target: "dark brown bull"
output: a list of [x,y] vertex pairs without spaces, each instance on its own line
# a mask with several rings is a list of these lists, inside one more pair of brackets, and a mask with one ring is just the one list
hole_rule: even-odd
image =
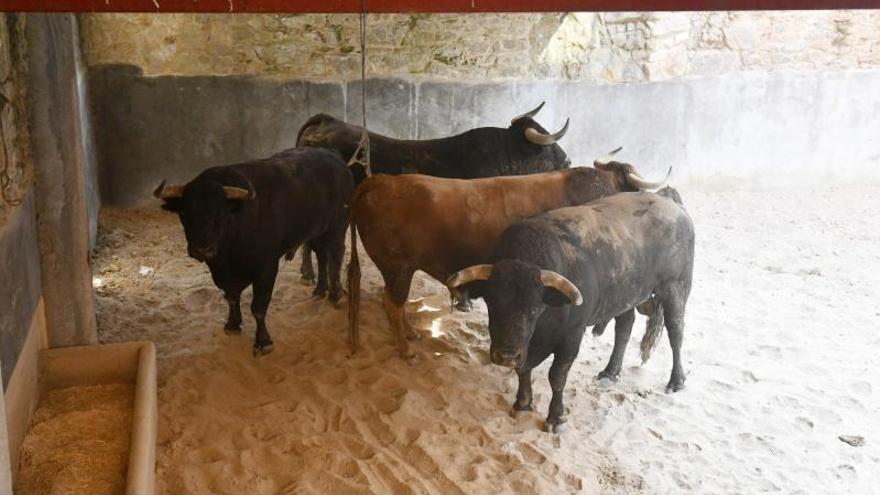
[[364,247],[381,272],[385,283],[384,304],[399,351],[404,357],[409,356],[407,338],[416,336],[405,320],[403,310],[414,272],[420,269],[441,282],[465,267],[486,262],[496,241],[502,232],[512,224],[544,212],[562,207],[578,205],[619,192],[655,188],[663,184],[646,182],[631,165],[607,160],[596,160],[594,168],[583,167],[530,175],[467,180],[437,178],[423,175],[379,175],[368,178],[356,189],[352,202],[352,260],[349,266],[350,322],[349,344],[354,352],[359,347],[358,324],[359,286],[360,274],[356,248],[357,230],[361,230]]

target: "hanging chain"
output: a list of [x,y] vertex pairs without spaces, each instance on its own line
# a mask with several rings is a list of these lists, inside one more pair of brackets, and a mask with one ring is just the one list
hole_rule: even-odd
[[354,154],[349,161],[349,166],[357,163],[363,166],[367,177],[372,176],[370,161],[371,157],[369,133],[367,127],[366,98],[366,20],[367,16],[366,5],[366,0],[361,0],[361,10],[359,18],[359,26],[361,61],[362,124],[362,134],[357,148]]

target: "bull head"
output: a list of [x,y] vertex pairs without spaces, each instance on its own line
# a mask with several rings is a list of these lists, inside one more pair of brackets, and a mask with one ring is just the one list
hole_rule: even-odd
[[671,175],[672,167],[668,168],[666,176],[662,180],[654,182],[646,181],[631,165],[614,161],[613,156],[623,149],[619,147],[610,152],[604,157],[594,160],[594,168],[608,172],[617,172],[612,165],[613,163],[622,165],[629,169],[625,177],[628,183],[633,187],[639,190],[657,189],[664,186]]
[[[159,199],[167,200],[183,197],[184,185],[167,185],[164,179],[152,194]],[[222,186],[226,199],[235,200],[250,200],[254,199],[256,195],[253,190],[238,187],[226,186]]]
[[[551,145],[555,143],[564,136],[568,129],[569,123],[568,118],[565,124],[561,130],[552,134],[546,134],[528,126],[524,132],[525,138],[530,142],[541,146]],[[530,111],[515,117],[511,121],[511,125],[522,119],[532,119],[543,107],[545,103],[543,100],[539,105]]]
[[[555,289],[567,297],[572,304],[577,306],[583,303],[583,298],[581,292],[570,280],[558,273],[550,270],[540,270],[540,280],[544,287]],[[489,264],[481,264],[466,268],[454,274],[447,279],[447,286],[451,288],[456,288],[472,282],[488,280],[491,276],[493,265]]]
[[477,290],[486,303],[489,315],[490,361],[498,365],[516,368],[522,367],[526,361],[529,347],[540,317],[549,306],[559,306],[569,302],[576,305],[582,304],[583,300],[580,292],[574,284],[559,273],[549,270],[542,270],[536,265],[516,259],[504,259],[494,265],[484,264],[465,268],[448,279],[447,284],[452,288],[467,284],[477,284],[472,288]]
[[[223,248],[226,232],[235,215],[245,207],[245,202],[255,199],[253,187],[248,183],[248,187],[223,186],[212,180],[202,180],[198,178],[185,185],[167,185],[164,180],[156,189],[153,194],[164,201],[162,208],[178,214],[187,243],[187,253],[193,258],[201,262],[211,262]],[[243,176],[242,181],[249,182]]]

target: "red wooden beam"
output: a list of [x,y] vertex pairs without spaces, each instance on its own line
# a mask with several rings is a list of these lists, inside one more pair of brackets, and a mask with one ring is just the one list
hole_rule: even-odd
[[[373,13],[408,13],[429,12],[472,13],[481,12],[561,12],[584,11],[659,11],[737,10],[850,9],[880,8],[880,0],[366,0],[367,11]],[[19,12],[239,12],[265,13],[356,13],[361,11],[361,0],[0,0],[0,11]]]

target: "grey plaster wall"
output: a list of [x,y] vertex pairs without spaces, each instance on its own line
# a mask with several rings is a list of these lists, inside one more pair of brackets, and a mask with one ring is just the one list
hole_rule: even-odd
[[28,49],[28,113],[36,176],[36,200],[43,286],[50,347],[90,344],[97,341],[89,246],[89,208],[86,193],[88,163],[90,159],[82,116],[86,112],[80,100],[81,91],[77,76],[78,49],[75,17],[67,14],[54,15],[35,14],[27,16],[26,35]]
[[34,196],[32,190],[24,198],[22,205],[14,210],[8,221],[0,230],[0,290],[0,363],[2,363],[2,384],[6,387],[14,369],[32,323],[41,295],[41,279],[39,246],[37,240],[36,216]]
[[103,66],[91,69],[90,78],[92,107],[100,167],[101,197],[107,205],[130,205],[143,203],[163,178],[173,181],[187,180],[207,166],[236,162],[267,155],[294,144],[299,126],[310,115],[321,111],[339,114],[344,107],[344,93],[341,85],[268,81],[245,77],[143,77],[137,68],[130,66]]
[[[877,177],[880,143],[880,70],[850,70],[822,72],[787,71],[735,73],[638,84],[601,85],[572,81],[543,81],[463,83],[449,81],[419,82],[391,78],[367,80],[367,113],[371,130],[402,138],[432,138],[458,133],[477,126],[507,126],[511,118],[545,100],[547,104],[537,119],[549,129],[558,129],[569,116],[572,121],[569,133],[560,143],[576,164],[590,164],[594,158],[618,146],[625,146],[621,157],[637,165],[647,175],[661,174],[671,164],[677,181],[697,180],[709,177],[733,177],[756,183],[773,183],[793,176],[820,181],[832,176],[852,178],[864,173]],[[361,82],[327,83],[275,81],[246,76],[144,77],[136,67],[107,65],[91,68],[92,95],[100,160],[101,196],[107,204],[129,206],[147,203],[151,191],[161,180],[186,181],[208,166],[260,157],[293,145],[299,125],[311,114],[322,111],[359,124],[361,116]]]

